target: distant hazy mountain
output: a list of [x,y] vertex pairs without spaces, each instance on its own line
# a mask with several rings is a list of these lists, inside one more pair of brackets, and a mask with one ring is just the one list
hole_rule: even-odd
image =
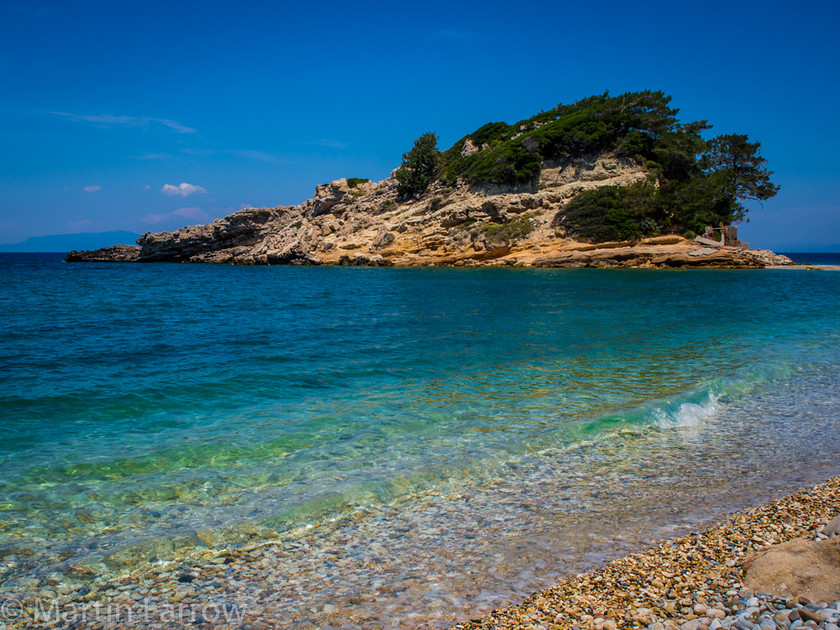
[[74,250],[92,250],[110,246],[116,244],[133,244],[140,235],[129,231],[108,231],[110,232],[65,234],[32,237],[16,244],[0,244],[0,252],[60,252],[64,253]]

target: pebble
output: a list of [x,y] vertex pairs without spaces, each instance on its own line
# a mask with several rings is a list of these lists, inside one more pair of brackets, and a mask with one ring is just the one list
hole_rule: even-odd
[[799,614],[801,619],[806,622],[809,621],[813,621],[817,623],[821,623],[825,622],[825,618],[820,614],[818,612],[814,612],[805,607],[799,609]]

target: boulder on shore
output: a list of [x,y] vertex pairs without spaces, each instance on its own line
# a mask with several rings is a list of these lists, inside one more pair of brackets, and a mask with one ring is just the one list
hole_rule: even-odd
[[771,546],[748,557],[744,563],[745,578],[744,582],[746,586],[756,592],[766,592],[789,597],[805,597],[816,602],[832,602],[840,600],[840,542],[837,538],[817,541],[797,538],[787,542]]

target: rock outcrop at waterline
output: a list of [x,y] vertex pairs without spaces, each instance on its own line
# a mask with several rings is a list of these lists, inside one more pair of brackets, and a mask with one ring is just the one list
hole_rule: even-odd
[[581,192],[603,186],[625,186],[646,178],[649,174],[638,162],[609,155],[595,157],[544,163],[537,183],[523,187],[481,185],[445,187],[436,182],[419,200],[399,201],[395,175],[379,182],[340,179],[317,187],[314,197],[299,205],[268,208],[247,208],[206,225],[189,226],[172,232],[148,233],[137,240],[139,247],[121,246],[88,252],[70,252],[67,261],[160,262],[252,264],[411,266],[434,265],[467,266],[630,267],[762,267],[772,264],[790,264],[790,259],[767,252],[735,248],[709,248],[673,234],[639,241],[592,244],[566,237],[563,218],[564,205]]
[[140,258],[141,247],[129,245],[115,245],[110,247],[79,252],[74,250],[67,254],[65,258],[65,262],[138,262]]

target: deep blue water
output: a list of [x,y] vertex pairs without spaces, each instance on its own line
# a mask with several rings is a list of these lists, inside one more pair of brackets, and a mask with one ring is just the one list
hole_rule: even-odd
[[[554,470],[563,469],[563,450],[611,435],[658,435],[702,425],[710,452],[732,439],[733,426],[769,441],[781,433],[817,435],[815,475],[837,471],[837,385],[840,381],[840,274],[828,271],[718,271],[240,267],[161,264],[65,264],[59,255],[9,254],[0,257],[0,548],[13,557],[25,546],[26,556],[56,560],[108,553],[147,538],[208,529],[221,532],[248,522],[274,533],[361,507],[372,509],[442,492],[476,477],[491,485],[504,480],[509,462],[551,456]],[[801,470],[802,461],[791,453],[769,466],[779,478]],[[808,403],[808,421],[791,420]],[[755,449],[756,466],[769,457]]]
[[807,252],[803,253],[797,252],[793,252],[789,253],[785,252],[784,254],[796,262],[801,264],[820,265],[840,265],[840,253],[823,253]]

